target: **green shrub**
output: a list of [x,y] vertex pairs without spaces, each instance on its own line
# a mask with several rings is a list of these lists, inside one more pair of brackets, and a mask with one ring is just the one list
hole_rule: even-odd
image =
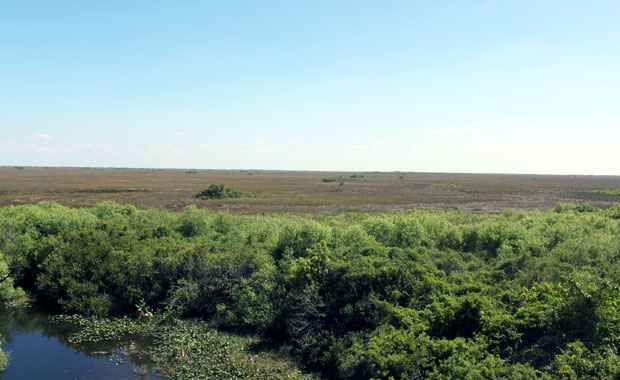
[[605,190],[595,190],[587,191],[584,193],[588,194],[595,195],[600,195],[612,197],[620,197],[620,189],[611,190],[607,189]]
[[251,193],[242,191],[232,188],[227,188],[222,184],[211,184],[210,186],[204,189],[198,193],[194,195],[194,198],[203,199],[205,200],[212,199],[239,198],[248,197],[254,196]]
[[[0,373],[3,373],[8,363],[9,358],[7,354],[1,349],[0,350]],[[4,343],[2,339],[0,339],[0,344]]]

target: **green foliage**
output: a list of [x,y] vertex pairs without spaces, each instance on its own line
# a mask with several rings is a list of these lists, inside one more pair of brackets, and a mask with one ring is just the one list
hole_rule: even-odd
[[[180,315],[200,317],[221,328],[261,334],[265,343],[276,344],[296,356],[306,369],[321,371],[326,378],[353,379],[469,379],[488,378],[593,379],[618,377],[620,337],[620,204],[603,211],[588,205],[559,205],[551,211],[507,212],[495,215],[413,210],[402,213],[375,215],[356,214],[336,216],[246,216],[212,212],[191,206],[180,213],[138,209],[107,202],[90,209],[71,209],[51,203],[0,208],[0,278],[0,298],[5,301],[15,299],[20,285],[40,299],[66,311],[92,315],[134,315],[138,304],[144,313],[159,309],[177,310],[169,320],[173,325]],[[163,355],[189,377],[208,372],[194,372],[179,358]],[[225,367],[233,373],[246,373],[239,367]],[[209,341],[206,331],[190,330]]]
[[[0,350],[0,373],[4,372],[5,369],[8,363],[9,359],[8,355],[1,349]],[[0,339],[0,343],[3,343],[3,340]]]
[[591,205],[587,204],[557,204],[554,208],[553,210],[558,213],[571,212],[571,211],[582,212],[596,212],[598,209]]
[[229,313],[226,316],[228,325],[235,326],[246,326],[254,329],[259,332],[264,332],[268,327],[273,326],[278,310],[276,305],[280,295],[279,292],[277,278],[277,268],[269,256],[266,255],[258,259],[262,261],[257,263],[259,268],[246,278],[241,278],[231,291],[231,305]]
[[[25,299],[26,296],[23,290],[14,286],[14,282],[10,275],[8,266],[3,257],[2,251],[0,251],[0,308],[9,305],[17,303]],[[9,355],[0,348],[0,374],[4,371],[8,363]],[[4,344],[4,340],[0,332],[0,344]]]
[[14,286],[14,280],[10,276],[9,270],[8,266],[3,257],[2,251],[0,251],[0,307],[9,304],[9,305],[25,298],[25,292],[20,288]]
[[596,348],[592,349],[588,349],[581,341],[577,341],[570,343],[557,355],[547,369],[553,376],[554,379],[578,380],[583,379],[616,379],[620,377],[620,358],[615,350],[611,350],[607,347],[600,349]]
[[598,190],[586,191],[585,194],[600,195],[612,197],[620,197],[620,189],[616,189],[612,190],[607,189],[605,190]]
[[183,236],[188,238],[191,237],[206,233],[211,222],[211,219],[207,210],[199,210],[195,205],[189,205],[180,216],[179,225],[177,229]]
[[238,198],[251,197],[252,195],[251,193],[242,191],[232,188],[227,188],[222,184],[213,184],[194,195],[195,198],[207,200],[212,199]]

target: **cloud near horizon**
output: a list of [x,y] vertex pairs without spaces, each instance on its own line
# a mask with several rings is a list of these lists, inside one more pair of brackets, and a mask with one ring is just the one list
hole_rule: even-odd
[[429,130],[428,133],[433,135],[450,136],[468,133],[478,132],[481,129],[477,127],[462,127],[458,128],[452,127],[448,127],[450,128],[437,129]]
[[47,134],[38,134],[33,136],[32,137],[32,138],[42,140],[49,140],[53,137]]

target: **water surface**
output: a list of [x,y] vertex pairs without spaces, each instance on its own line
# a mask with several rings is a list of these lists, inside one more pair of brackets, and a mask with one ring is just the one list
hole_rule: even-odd
[[49,315],[34,308],[30,307],[15,309],[0,309],[0,332],[4,337],[5,341],[1,348],[10,355],[9,364],[4,373],[0,375],[0,380],[46,379],[51,380],[132,380],[136,379],[147,380],[164,380],[169,379],[157,374],[152,362],[140,356],[139,352],[147,342],[120,341],[75,345],[67,342],[67,336],[72,330],[70,326],[49,322]]

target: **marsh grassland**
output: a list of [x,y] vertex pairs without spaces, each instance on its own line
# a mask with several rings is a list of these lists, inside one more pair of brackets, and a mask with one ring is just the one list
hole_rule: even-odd
[[[607,207],[620,200],[620,197],[587,192],[599,190],[620,188],[620,176],[569,176],[405,173],[316,172],[185,170],[136,169],[1,167],[0,172],[0,206],[35,203],[39,201],[52,201],[72,207],[92,206],[101,201],[110,200],[123,204],[132,204],[139,208],[160,208],[172,211],[181,211],[190,204],[216,211],[226,210],[243,214],[278,213],[318,213],[369,212],[373,213],[400,211],[412,208],[426,208],[480,212],[501,212],[507,209],[524,210],[536,209],[547,210],[559,203],[589,203],[599,207]],[[248,198],[201,200],[192,197],[211,184],[222,184],[255,195]]]

